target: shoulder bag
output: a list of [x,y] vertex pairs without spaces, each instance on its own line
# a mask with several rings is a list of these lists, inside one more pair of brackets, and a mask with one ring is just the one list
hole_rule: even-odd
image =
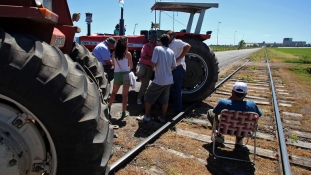
[[[123,75],[123,85],[126,86],[130,86],[131,85],[130,74],[128,73],[124,74]],[[122,70],[120,65],[119,64],[117,59],[115,57],[115,60],[117,63],[121,71],[122,72],[124,71]]]

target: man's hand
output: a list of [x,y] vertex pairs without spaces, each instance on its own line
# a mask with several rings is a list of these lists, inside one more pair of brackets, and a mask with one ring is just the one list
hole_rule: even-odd
[[107,65],[112,66],[113,64],[112,65],[112,60],[104,60],[106,64]]

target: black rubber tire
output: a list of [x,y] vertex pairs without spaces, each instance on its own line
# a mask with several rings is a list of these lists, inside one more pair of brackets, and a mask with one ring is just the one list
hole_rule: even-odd
[[[78,62],[84,69],[88,68],[91,72],[93,74],[88,76],[93,76],[97,79],[98,85],[102,92],[104,98],[106,101],[108,97],[110,92],[110,83],[108,82],[108,78],[106,72],[105,74],[104,69],[102,65],[90,51],[83,45],[81,45],[73,41],[72,50],[70,54],[71,59],[75,62]],[[88,69],[84,71],[88,72]]]
[[183,78],[182,92],[183,102],[188,103],[196,102],[197,101],[201,101],[207,98],[211,93],[214,89],[215,85],[218,80],[219,69],[218,64],[218,60],[215,55],[211,48],[210,48],[204,43],[198,40],[188,38],[184,38],[183,41],[189,43],[191,46],[191,48],[186,56],[186,70],[185,74]]
[[46,43],[28,35],[22,34],[17,34],[11,35],[5,32],[0,27],[0,94],[12,99],[25,107],[37,117],[48,131],[53,141],[57,155],[57,170],[56,174],[65,175],[108,174],[109,169],[108,162],[111,156],[113,141],[113,131],[109,126],[107,115],[102,111],[108,107],[101,102],[99,92],[95,83],[90,81],[80,65],[72,61],[68,56],[63,54],[57,47],[53,47]]

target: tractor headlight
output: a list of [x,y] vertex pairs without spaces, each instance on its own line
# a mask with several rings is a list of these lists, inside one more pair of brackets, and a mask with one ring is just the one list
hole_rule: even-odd
[[35,2],[37,6],[41,6],[43,1],[44,0],[35,0]]

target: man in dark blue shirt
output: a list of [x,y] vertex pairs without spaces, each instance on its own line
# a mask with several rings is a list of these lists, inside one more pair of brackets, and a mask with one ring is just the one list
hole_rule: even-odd
[[[256,103],[250,100],[243,101],[246,96],[248,92],[248,88],[246,83],[240,82],[236,82],[232,89],[231,96],[227,99],[221,99],[218,103],[214,109],[212,109],[208,110],[207,115],[209,121],[213,124],[214,117],[217,116],[216,120],[218,123],[218,117],[222,110],[225,109],[238,111],[251,112],[255,112],[260,116],[262,115],[262,111],[257,107]],[[224,137],[220,134],[215,137],[215,141],[219,143],[223,143],[224,141]],[[243,143],[243,138],[238,138],[237,136],[236,141],[236,145],[242,145]]]

